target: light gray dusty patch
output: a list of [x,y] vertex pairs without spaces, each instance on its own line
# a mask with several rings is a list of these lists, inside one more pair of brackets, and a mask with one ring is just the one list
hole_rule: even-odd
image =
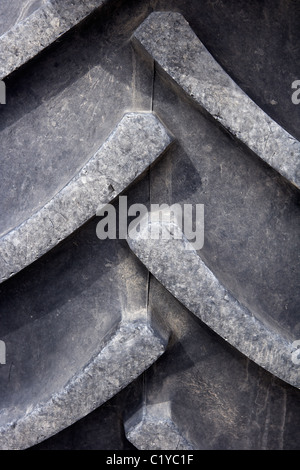
[[154,405],[148,405],[144,404],[142,408],[135,413],[125,424],[125,428],[127,439],[140,450],[194,450],[193,445],[183,437],[179,429],[172,419],[171,402],[166,402],[164,403],[158,403]]

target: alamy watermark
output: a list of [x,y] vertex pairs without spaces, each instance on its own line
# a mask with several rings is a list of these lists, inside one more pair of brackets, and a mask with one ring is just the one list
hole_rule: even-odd
[[0,341],[0,365],[5,365],[6,363],[6,345],[4,341]]
[[[114,205],[108,204],[102,207],[98,208],[96,215],[101,217],[100,221],[97,225],[96,233],[100,240],[111,239],[144,239],[159,240],[182,239],[184,238],[190,242],[186,246],[186,250],[199,250],[203,248],[204,242],[204,204],[198,204],[194,205],[188,204],[181,205],[177,204],[170,205],[166,204],[151,204],[150,210],[143,204],[134,204],[128,207],[127,196],[120,196],[119,201],[119,213],[118,218],[116,209]],[[128,219],[133,217],[135,218],[128,223]]]
[[291,87],[292,87],[293,90],[297,90],[292,93],[292,103],[296,105],[300,104],[300,80],[297,80],[293,82]]
[[1,80],[0,81],[0,105],[2,105],[6,104],[6,87],[5,83]]

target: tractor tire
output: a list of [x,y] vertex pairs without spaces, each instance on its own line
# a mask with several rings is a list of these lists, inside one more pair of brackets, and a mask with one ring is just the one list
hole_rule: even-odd
[[[297,2],[265,0],[227,2],[206,0],[65,0],[4,0],[0,6],[0,213],[0,450],[60,450],[298,450],[300,445],[300,282],[300,75],[300,7]],[[169,217],[175,205],[202,214],[200,225],[185,222]],[[138,224],[131,220],[139,214]]]

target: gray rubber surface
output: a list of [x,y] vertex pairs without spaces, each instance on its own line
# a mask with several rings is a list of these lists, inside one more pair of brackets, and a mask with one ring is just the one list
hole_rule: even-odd
[[[0,357],[0,447],[42,449],[298,449],[300,441],[299,360],[296,349],[300,339],[299,292],[299,106],[292,102],[292,83],[299,78],[300,49],[299,34],[300,9],[297,2],[270,1],[119,0],[79,2],[57,1],[41,2],[2,2],[0,9],[0,75],[6,83],[6,105],[0,105],[0,244],[2,281],[0,288],[0,340],[6,344],[5,361]],[[144,240],[98,240],[96,208],[111,201],[119,218],[119,195],[128,196],[128,204],[204,204],[205,213],[204,245],[201,249],[186,251],[175,240],[151,245]],[[8,233],[12,238],[4,250],[1,245]]]

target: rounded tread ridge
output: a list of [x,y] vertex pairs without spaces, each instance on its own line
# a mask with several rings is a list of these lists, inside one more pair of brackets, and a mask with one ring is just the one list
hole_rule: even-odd
[[0,79],[3,79],[16,70],[35,56],[95,10],[105,4],[109,0],[88,0],[83,2],[80,0],[49,0],[43,4],[29,16],[15,25],[8,31],[0,37]]
[[228,131],[298,188],[300,187],[300,142],[292,136],[274,121],[245,94],[215,60],[200,41],[187,22],[181,14],[169,12],[155,12],[150,15],[134,34],[134,40],[152,57],[165,73],[184,90],[186,94],[206,111]]
[[150,113],[127,113],[123,118],[104,144],[76,176],[41,209],[20,225],[0,238],[0,282],[4,281],[42,256],[95,215],[98,208],[109,203],[129,185],[155,161],[166,149],[172,143],[172,138],[155,115]]
[[[174,222],[168,223],[171,219],[169,211],[165,214],[162,210],[162,221],[157,215],[145,216],[141,223],[141,229],[139,233],[134,230],[132,237],[129,231],[128,243],[131,249],[152,274],[184,305],[193,313],[229,343],[259,365],[295,387],[300,388],[300,379],[299,368],[293,363],[292,358],[293,343],[295,339],[290,339],[267,323],[262,321],[259,317],[238,302],[233,296],[219,281],[198,255],[183,233],[178,237],[181,228]],[[177,239],[171,236],[167,239],[151,239],[151,233],[160,233],[159,229],[165,233],[170,232],[176,234]]]

